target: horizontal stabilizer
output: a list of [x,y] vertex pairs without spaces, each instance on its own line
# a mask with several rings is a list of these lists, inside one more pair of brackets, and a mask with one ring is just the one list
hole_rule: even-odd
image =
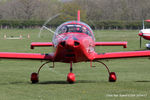
[[34,49],[34,47],[48,47],[53,46],[53,43],[51,42],[32,42],[31,45],[31,49]]
[[95,46],[124,46],[122,47],[127,48],[127,42],[95,42]]

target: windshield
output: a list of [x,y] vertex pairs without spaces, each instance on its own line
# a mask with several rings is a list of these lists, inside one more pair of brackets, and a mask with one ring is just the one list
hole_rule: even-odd
[[54,36],[53,39],[54,45],[57,39],[55,38],[60,37],[60,34],[67,33],[71,33],[69,32],[74,33],[84,33],[88,35],[95,41],[95,40],[92,29],[89,27],[90,26],[82,22],[78,21],[70,21],[66,22],[62,24],[57,28]]
[[82,22],[74,21],[71,21],[64,23],[57,28],[55,34],[55,35],[59,35],[63,33],[75,32],[80,33],[84,33],[92,37],[93,38],[94,38],[93,33],[90,27],[86,24]]

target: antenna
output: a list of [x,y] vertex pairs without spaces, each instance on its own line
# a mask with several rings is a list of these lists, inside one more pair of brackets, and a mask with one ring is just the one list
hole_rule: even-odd
[[77,17],[77,21],[80,21],[80,10],[78,10]]
[[144,21],[143,19],[143,30],[145,28]]

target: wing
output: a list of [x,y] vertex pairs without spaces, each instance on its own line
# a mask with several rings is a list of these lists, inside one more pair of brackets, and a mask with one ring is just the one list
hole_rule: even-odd
[[124,46],[122,47],[127,48],[127,42],[126,41],[124,42],[95,42],[95,46]]
[[53,61],[53,57],[54,59],[53,55],[55,54],[46,54],[32,53],[16,53],[4,52],[0,52],[0,58],[7,59],[25,59],[38,60],[48,60]]
[[150,51],[149,50],[147,51],[136,51],[122,52],[116,52],[108,53],[98,54],[94,54],[93,59],[94,60],[106,59],[110,59],[121,58],[125,58],[138,57],[146,57],[150,56]]
[[48,47],[53,46],[53,43],[51,42],[32,42],[31,45],[31,49],[34,49],[34,47]]

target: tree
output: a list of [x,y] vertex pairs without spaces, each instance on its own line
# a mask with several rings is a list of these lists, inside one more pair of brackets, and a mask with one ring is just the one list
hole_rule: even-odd
[[79,5],[79,2],[75,1],[71,1],[73,2],[66,2],[68,3],[65,2],[62,6],[61,10],[59,10],[63,13],[62,14],[61,18],[67,21],[68,20],[77,20],[77,11],[80,10],[81,14],[81,20],[85,22],[86,22],[86,16],[87,18],[85,11],[86,10],[82,10],[84,9]]
[[49,17],[61,12],[65,13],[66,15],[62,17],[62,20],[64,20],[63,17],[66,19],[77,19],[73,16],[76,16],[76,13],[79,8],[81,11],[81,20],[86,21],[88,20],[98,22],[96,21],[111,20],[117,20],[132,21],[141,20],[145,19],[150,18],[150,4],[149,0],[93,0],[68,0],[65,2],[61,2],[61,0],[0,0],[0,19],[15,19],[34,20],[32,19],[41,20],[45,20],[49,18]]
[[9,1],[4,2],[2,6],[0,6],[0,10],[2,13],[2,18],[5,19],[18,19],[16,20],[21,19],[26,20],[37,19],[41,19],[45,20],[46,19],[53,14],[57,13],[59,11],[57,11],[59,7],[58,5],[59,5],[56,1],[42,0],[9,0],[11,1],[7,0]]

